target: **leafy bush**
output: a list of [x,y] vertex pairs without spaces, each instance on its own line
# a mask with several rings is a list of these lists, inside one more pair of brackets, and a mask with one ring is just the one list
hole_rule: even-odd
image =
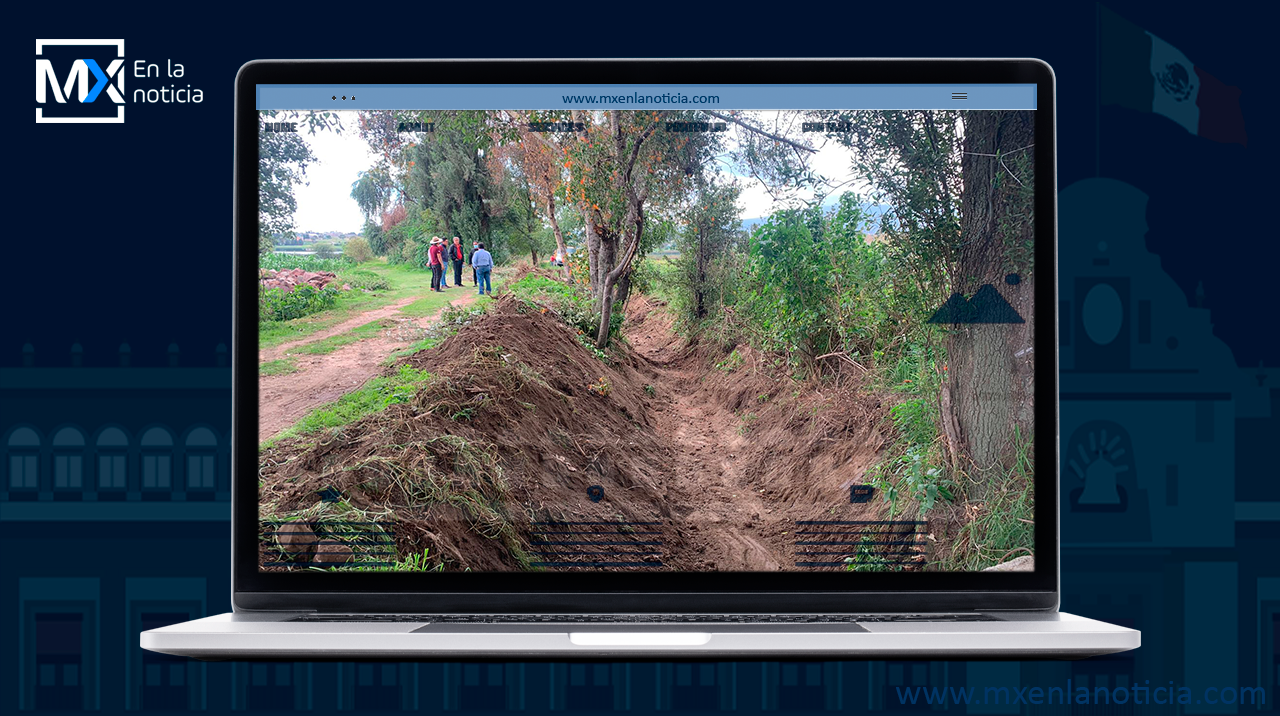
[[870,535],[863,535],[860,539],[854,555],[844,559],[846,571],[859,572],[890,571],[902,571],[902,566],[897,564],[882,552],[877,550],[875,539]]
[[357,236],[347,241],[344,246],[343,251],[343,255],[348,259],[358,264],[371,260],[373,257],[373,253],[369,243],[365,238]]
[[354,288],[366,289],[372,291],[390,289],[390,283],[386,278],[372,271],[359,269],[349,269],[339,273],[339,281],[347,284]]
[[[599,314],[590,295],[583,284],[569,284],[534,273],[530,273],[511,285],[508,290],[518,297],[523,299],[543,302],[549,305],[565,322],[585,335],[594,336],[599,326]],[[624,318],[621,312],[615,312],[610,321],[610,334],[615,336],[620,329]]]
[[840,332],[837,324],[838,300],[835,282],[840,274],[838,263],[864,242],[857,226],[861,218],[856,202],[842,199],[841,210],[828,217],[819,207],[776,212],[753,232],[749,249],[749,270],[752,288],[748,302],[751,314],[769,346],[800,353],[811,360],[839,345]]
[[954,500],[956,485],[943,474],[942,468],[935,465],[931,451],[918,446],[913,446],[890,462],[882,463],[872,482],[878,486],[889,503],[891,516],[899,511],[898,501],[904,492],[918,504],[920,517],[926,514],[936,505],[939,498],[949,501]]
[[336,304],[341,292],[331,287],[317,289],[309,285],[301,285],[288,292],[277,288],[260,290],[260,319],[268,321],[282,321],[294,319],[331,308]]

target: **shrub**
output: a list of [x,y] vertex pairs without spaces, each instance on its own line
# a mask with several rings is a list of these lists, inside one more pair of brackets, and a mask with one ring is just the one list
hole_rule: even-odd
[[335,258],[338,254],[336,247],[331,242],[317,242],[312,248],[315,256],[322,259],[330,259]]
[[373,259],[373,253],[369,243],[365,238],[358,236],[348,240],[344,246],[343,253],[346,258],[356,263],[362,263]]
[[[587,335],[594,336],[599,326],[599,314],[595,309],[595,305],[584,284],[569,284],[534,273],[530,273],[509,287],[510,291],[518,297],[526,299],[539,300],[553,308],[563,321]],[[615,334],[620,329],[623,317],[620,311],[611,316],[610,327],[611,334]]]
[[347,284],[354,288],[363,289],[373,291],[390,289],[390,283],[386,278],[372,271],[357,269],[350,269],[339,272],[339,282]]
[[261,290],[260,295],[260,319],[270,321],[282,321],[294,319],[331,308],[335,305],[341,292],[331,287],[317,289],[309,285],[301,285],[288,292],[277,288]]

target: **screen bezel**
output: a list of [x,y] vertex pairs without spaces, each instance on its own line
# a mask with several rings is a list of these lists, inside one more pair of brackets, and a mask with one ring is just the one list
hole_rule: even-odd
[[[915,60],[707,60],[450,60],[374,61],[254,61],[240,68],[235,84],[235,293],[233,350],[232,531],[232,597],[235,610],[298,610],[388,612],[658,612],[703,611],[757,612],[1056,609],[1059,589],[1056,242],[1056,151],[1054,75],[1048,64],[1034,59]],[[1056,398],[1036,403],[1035,538],[1037,571],[1029,573],[940,572],[872,573],[739,572],[557,573],[459,573],[406,574],[264,573],[258,571],[258,514],[257,167],[257,86],[261,84],[443,84],[441,73],[464,79],[466,84],[544,84],[548,78],[573,78],[573,83],[618,86],[633,84],[794,84],[802,78],[805,84],[1036,84],[1036,106],[1036,304],[1040,306],[1035,338],[1035,394]]]

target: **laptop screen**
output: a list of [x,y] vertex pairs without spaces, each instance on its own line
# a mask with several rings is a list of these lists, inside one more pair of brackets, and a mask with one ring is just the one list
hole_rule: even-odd
[[[1035,85],[520,85],[258,85],[258,570],[264,572],[827,572],[836,573],[1034,570]],[[1103,510],[1121,504],[1115,476],[1083,474],[1117,462],[1085,457],[1071,504]],[[1100,295],[1092,309],[1120,330],[1119,299]],[[1120,437],[1100,434],[1091,450],[1109,456]],[[186,479],[206,479],[195,462]]]

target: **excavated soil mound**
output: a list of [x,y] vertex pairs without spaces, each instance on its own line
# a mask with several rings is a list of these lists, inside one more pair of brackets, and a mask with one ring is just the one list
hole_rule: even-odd
[[[283,442],[263,454],[264,563],[281,563],[271,534],[273,520],[304,520],[322,537],[327,523],[373,521],[392,534],[398,556],[427,552],[432,560],[443,559],[447,569],[499,570],[577,563],[608,564],[610,569],[639,568],[622,564],[664,564],[681,543],[678,534],[651,535],[672,517],[667,491],[669,454],[648,416],[645,392],[624,346],[615,347],[609,365],[579,342],[577,333],[546,312],[505,295],[485,313],[434,349],[412,355],[402,362],[435,376],[413,399],[327,435],[316,445],[303,438]],[[342,494],[342,503],[322,502],[326,489]],[[570,543],[615,542],[605,546]]]
[[505,295],[439,346],[400,361],[433,377],[405,402],[326,434],[285,440],[261,454],[261,560],[269,570],[342,563],[353,569],[427,554],[428,567],[490,571],[531,569],[685,570],[838,569],[885,522],[883,499],[852,504],[849,487],[859,483],[885,443],[877,429],[888,406],[855,385],[835,388],[797,382],[775,367],[771,358],[737,346],[735,359],[719,346],[689,346],[673,332],[668,312],[643,296],[631,299],[623,335],[602,358],[548,309]]

